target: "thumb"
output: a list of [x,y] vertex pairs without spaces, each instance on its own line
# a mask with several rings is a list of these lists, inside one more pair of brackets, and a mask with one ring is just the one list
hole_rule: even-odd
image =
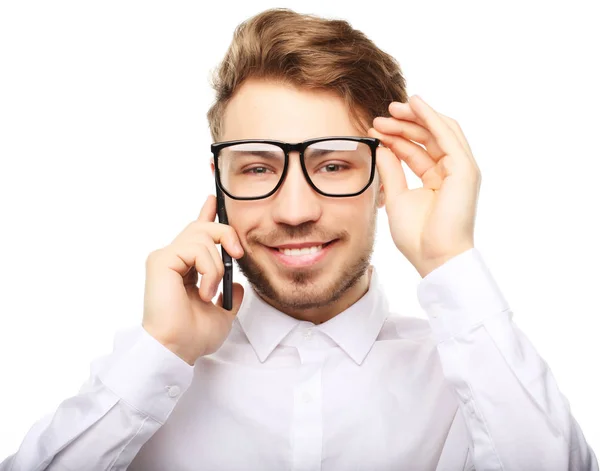
[[[244,295],[244,289],[242,285],[238,283],[234,282],[232,285],[232,307],[231,311],[226,311],[233,315],[237,315],[243,299]],[[216,305],[222,308],[223,306],[223,292],[221,292],[218,297]]]
[[387,196],[393,193],[399,194],[407,190],[408,188],[406,176],[402,167],[402,162],[388,147],[378,147],[377,150],[376,163],[386,197],[386,201],[388,201]]

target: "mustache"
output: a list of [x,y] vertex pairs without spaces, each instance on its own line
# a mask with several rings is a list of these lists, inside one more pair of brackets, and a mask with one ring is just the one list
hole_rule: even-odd
[[349,234],[345,231],[341,231],[333,232],[324,230],[313,222],[309,221],[298,225],[281,224],[264,235],[248,233],[247,240],[268,246],[273,246],[285,243],[303,242],[307,240],[312,240],[327,241],[346,238]]

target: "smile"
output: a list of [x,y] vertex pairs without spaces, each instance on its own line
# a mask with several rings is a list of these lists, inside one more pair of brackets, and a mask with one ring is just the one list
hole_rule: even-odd
[[318,252],[323,249],[323,245],[319,245],[311,247],[306,247],[299,249],[278,248],[279,252],[283,253],[289,256],[297,256],[309,254]]
[[276,248],[268,247],[268,250],[272,255],[278,264],[294,268],[315,266],[326,258],[336,244],[337,240],[335,240],[324,244],[310,247],[296,248]]

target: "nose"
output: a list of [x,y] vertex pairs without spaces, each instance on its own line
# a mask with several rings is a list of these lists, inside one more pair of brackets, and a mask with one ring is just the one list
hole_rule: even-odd
[[308,221],[316,221],[320,218],[322,210],[320,201],[321,197],[310,185],[303,174],[298,151],[290,152],[287,173],[284,180],[278,190],[274,195],[273,212],[273,218],[275,222],[291,225],[299,225]]

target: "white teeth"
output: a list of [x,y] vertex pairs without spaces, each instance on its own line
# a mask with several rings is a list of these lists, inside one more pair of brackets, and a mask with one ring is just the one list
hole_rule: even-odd
[[308,247],[297,249],[279,248],[279,252],[280,252],[288,256],[298,256],[310,254],[315,253],[321,250],[323,246],[319,244],[319,246]]

